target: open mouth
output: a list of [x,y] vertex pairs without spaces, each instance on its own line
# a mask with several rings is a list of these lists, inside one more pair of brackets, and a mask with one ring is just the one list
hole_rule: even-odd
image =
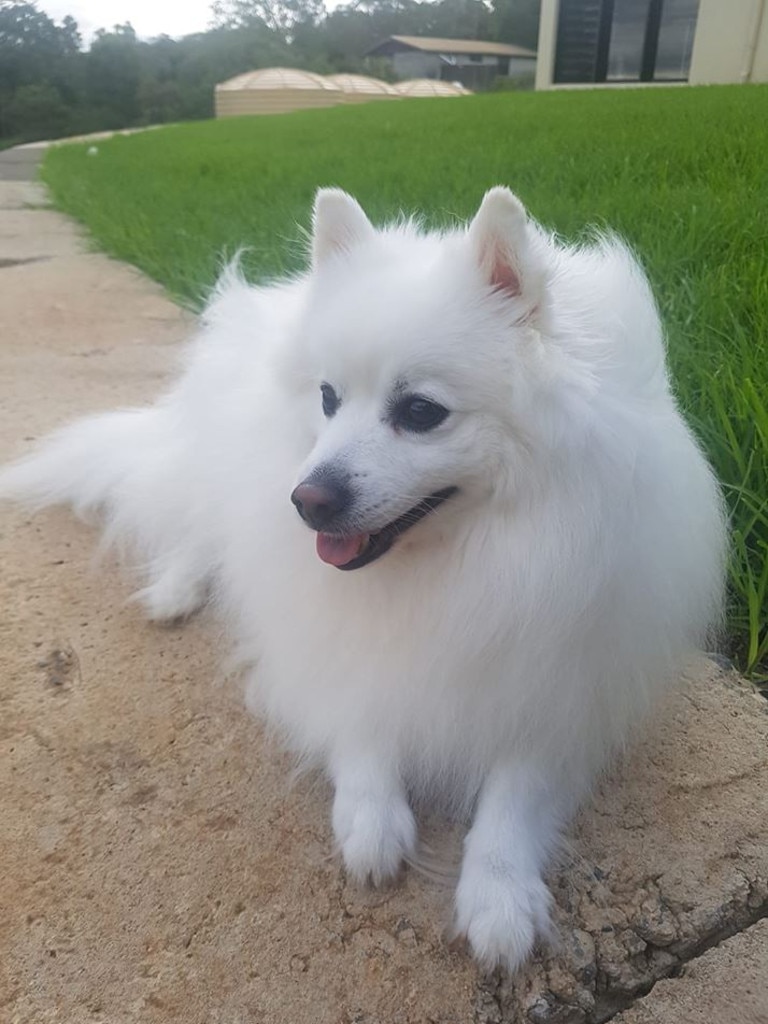
[[456,493],[459,488],[452,486],[439,491],[426,498],[402,515],[376,532],[351,535],[337,535],[318,532],[316,545],[317,553],[321,560],[342,570],[351,570],[360,568],[371,563],[387,552],[401,535],[439,507],[445,501]]

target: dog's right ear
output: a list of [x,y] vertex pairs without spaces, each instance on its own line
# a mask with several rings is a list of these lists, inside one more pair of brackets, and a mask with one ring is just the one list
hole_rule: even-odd
[[519,299],[532,311],[538,307],[543,296],[544,274],[534,243],[534,238],[525,209],[520,201],[507,187],[495,187],[487,192],[475,217],[469,226],[468,237],[481,272],[490,286],[511,298]]
[[347,252],[364,241],[374,236],[375,230],[357,201],[342,190],[333,188],[318,189],[314,203],[312,243],[312,265],[316,268],[333,256]]

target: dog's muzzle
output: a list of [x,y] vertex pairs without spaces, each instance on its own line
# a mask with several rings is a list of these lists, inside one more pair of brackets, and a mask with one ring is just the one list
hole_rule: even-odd
[[291,494],[291,500],[304,521],[317,532],[316,549],[321,560],[345,571],[360,568],[378,559],[389,550],[400,536],[438,508],[449,498],[458,492],[458,488],[454,486],[437,491],[379,530],[365,533],[351,533],[342,529],[334,529],[334,524],[342,524],[353,502],[352,492],[344,483],[330,479],[315,481],[308,479],[298,485]]

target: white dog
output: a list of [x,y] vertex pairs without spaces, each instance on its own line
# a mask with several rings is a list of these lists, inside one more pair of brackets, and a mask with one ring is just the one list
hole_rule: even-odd
[[482,963],[519,966],[548,925],[551,898],[541,876],[561,829],[601,767],[720,615],[725,545],[721,500],[711,471],[676,408],[667,377],[661,328],[647,282],[626,248],[608,238],[587,249],[564,248],[533,224],[508,189],[490,190],[468,229],[432,235],[407,222],[376,231],[354,199],[335,189],[317,193],[310,271],[303,277],[261,289],[229,273],[218,288],[180,380],[156,405],[89,418],[65,429],[0,478],[2,494],[34,504],[71,503],[77,511],[103,510],[108,538],[128,545],[149,574],[141,596],[152,619],[183,617],[213,593],[250,668],[249,701],[282,729],[296,750],[326,765],[335,786],[333,825],[348,873],[377,883],[392,876],[417,847],[413,803],[447,798],[453,810],[473,811],[456,897],[457,923]]

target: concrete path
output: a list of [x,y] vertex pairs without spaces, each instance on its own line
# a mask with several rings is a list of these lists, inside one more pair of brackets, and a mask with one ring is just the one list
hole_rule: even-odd
[[[622,1024],[768,1023],[768,938],[762,918],[768,914],[768,715],[763,701],[712,662],[702,661],[635,751],[573,828],[570,855],[552,878],[562,938],[557,954],[541,954],[518,979],[479,976],[459,945],[446,943],[450,914],[450,880],[461,836],[433,828],[426,833],[447,866],[445,882],[408,871],[397,888],[367,893],[347,883],[331,851],[328,787],[316,778],[290,784],[290,764],[243,709],[238,688],[217,676],[223,646],[215,624],[203,616],[181,630],[151,628],[128,601],[132,585],[111,564],[92,566],[93,531],[60,510],[31,518],[13,509],[1,509],[0,531],[0,1021],[15,1024],[471,1024],[580,1024],[613,1018]],[[45,208],[41,189],[22,180],[32,162],[11,150],[0,161],[0,460],[21,453],[44,432],[78,414],[151,399],[169,377],[190,323],[156,286],[130,268],[89,252],[73,222]]]
[[35,178],[42,155],[47,147],[47,143],[36,143],[0,151],[0,181],[30,181]]

